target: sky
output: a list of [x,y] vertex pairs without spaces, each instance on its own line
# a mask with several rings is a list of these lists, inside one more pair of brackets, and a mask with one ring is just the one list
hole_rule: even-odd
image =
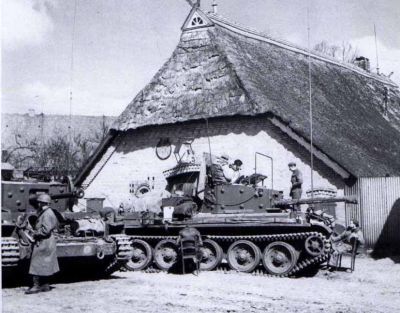
[[[1,16],[2,14],[1,83],[2,88],[1,107],[2,113],[26,113],[33,109],[35,113],[56,114],[70,114],[89,115],[119,115],[140,90],[148,83],[160,67],[168,60],[179,41],[182,25],[191,8],[185,0],[2,0]],[[233,21],[307,48],[307,11],[309,11],[311,47],[323,40],[333,44],[348,42],[357,47],[360,54],[370,58],[372,70],[376,69],[374,25],[376,25],[380,72],[387,75],[393,71],[391,78],[400,86],[400,0],[217,0],[219,14]],[[205,12],[211,10],[212,0],[203,0],[200,5]],[[72,102],[69,96],[72,89]]]

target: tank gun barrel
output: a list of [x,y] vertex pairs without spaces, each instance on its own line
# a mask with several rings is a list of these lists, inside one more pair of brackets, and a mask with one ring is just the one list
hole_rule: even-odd
[[[52,200],[67,199],[80,199],[84,197],[84,193],[83,189],[79,188],[75,188],[73,191],[69,192],[54,194],[49,194]],[[36,201],[38,196],[39,195],[32,195],[34,196],[30,196],[30,201]]]
[[342,202],[346,203],[357,204],[358,203],[356,198],[354,197],[336,197],[334,198],[328,198],[298,199],[288,199],[280,200],[275,202],[275,206],[300,205],[303,204],[314,204],[335,203]]
[[60,199],[75,198],[79,199],[83,198],[84,194],[84,191],[82,190],[83,189],[77,188],[71,192],[55,194],[50,194],[51,199],[53,200]]

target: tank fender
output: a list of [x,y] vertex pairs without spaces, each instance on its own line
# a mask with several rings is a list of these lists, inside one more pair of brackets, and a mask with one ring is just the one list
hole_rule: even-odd
[[323,222],[319,221],[312,220],[308,223],[313,226],[317,226],[321,229],[318,231],[320,231],[327,234],[327,235],[331,235],[333,231],[332,228],[329,227],[324,224]]

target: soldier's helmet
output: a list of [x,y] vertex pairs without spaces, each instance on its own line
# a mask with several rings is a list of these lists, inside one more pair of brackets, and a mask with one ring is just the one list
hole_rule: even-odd
[[49,204],[51,201],[51,199],[49,195],[47,194],[42,194],[37,198],[37,202],[39,202]]

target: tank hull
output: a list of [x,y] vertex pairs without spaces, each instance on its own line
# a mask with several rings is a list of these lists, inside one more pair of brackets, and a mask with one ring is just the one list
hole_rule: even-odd
[[[178,252],[173,252],[173,244],[177,239],[180,231],[186,227],[192,227],[197,229],[209,247],[203,248],[202,261],[199,266],[205,270],[214,269],[227,264],[231,269],[245,272],[260,271],[276,276],[292,276],[305,271],[327,260],[330,248],[329,238],[332,231],[326,225],[309,223],[302,218],[291,218],[290,213],[238,214],[200,214],[184,221],[167,221],[159,219],[136,220],[125,216],[125,233],[134,240],[144,241],[152,250],[152,255],[147,257],[152,259],[147,266],[155,266],[162,270],[168,270],[170,265],[179,257]],[[320,246],[315,247],[317,251],[309,251],[305,245],[311,240],[317,241]],[[278,264],[269,255],[282,252],[283,264]],[[207,266],[210,262],[208,255],[215,259],[217,254],[221,254],[215,261],[212,266]],[[143,248],[139,247],[141,258],[146,253]],[[142,269],[133,265],[129,269],[133,270]],[[161,255],[162,263],[157,258],[157,253]],[[166,260],[173,253],[172,261]],[[285,270],[280,269],[285,265]],[[163,255],[165,249],[168,252]],[[180,248],[176,246],[176,251]],[[271,263],[267,258],[271,258]],[[273,265],[274,262],[279,265]]]
[[107,276],[120,268],[129,258],[131,252],[129,237],[118,234],[111,236],[106,235],[105,223],[98,213],[94,214],[85,212],[72,212],[71,208],[75,199],[84,197],[82,190],[74,187],[71,180],[65,182],[43,181],[20,179],[22,180],[2,181],[2,236],[1,240],[2,258],[2,272],[12,273],[5,275],[13,281],[17,272],[21,276],[27,277],[32,247],[30,235],[36,215],[35,210],[37,197],[44,193],[49,194],[52,200],[50,205],[56,215],[59,224],[58,231],[55,235],[57,244],[57,256],[60,268],[60,275],[68,274],[66,276],[80,278],[90,273],[97,277]]
[[[105,277],[120,269],[129,257],[131,249],[129,237],[122,235],[116,235],[108,238],[98,238],[56,237],[57,243],[57,257],[60,269],[57,277],[65,279],[66,278],[73,280],[80,279]],[[14,237],[2,237],[1,247],[2,253],[2,271],[5,275],[3,277],[6,285],[18,281],[24,280],[28,275],[32,245],[22,242]]]

